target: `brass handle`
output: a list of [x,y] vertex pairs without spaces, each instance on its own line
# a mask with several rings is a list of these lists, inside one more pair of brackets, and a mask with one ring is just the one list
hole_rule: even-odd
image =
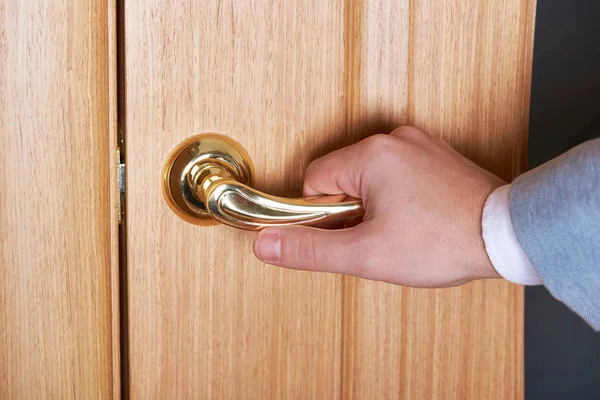
[[320,196],[307,199],[295,199],[272,196],[251,188],[254,171],[249,155],[240,144],[225,136],[214,134],[201,134],[190,138],[178,145],[168,158],[163,171],[163,192],[170,207],[181,217],[190,222],[200,225],[212,225],[218,222],[246,230],[258,230],[274,226],[301,225],[310,225],[364,215],[364,210],[361,201],[355,199],[343,202],[345,195]]

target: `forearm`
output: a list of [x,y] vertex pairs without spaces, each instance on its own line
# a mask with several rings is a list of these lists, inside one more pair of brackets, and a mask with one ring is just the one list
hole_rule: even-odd
[[[537,276],[554,296],[575,311],[596,329],[600,331],[600,140],[588,142],[541,166],[520,176],[511,184],[507,199],[502,199],[502,188],[490,195],[484,211],[483,230],[486,247],[494,265],[500,274],[517,283],[526,284],[537,284]],[[510,233],[519,243],[510,251],[496,249],[503,243],[511,244]],[[503,206],[509,209],[510,221],[494,218],[494,214],[502,213]],[[519,253],[527,256],[519,258]]]

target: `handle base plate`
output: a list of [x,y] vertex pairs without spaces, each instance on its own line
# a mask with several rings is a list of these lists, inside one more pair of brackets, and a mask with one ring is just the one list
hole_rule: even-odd
[[219,224],[208,212],[204,200],[199,197],[194,189],[194,172],[208,165],[217,165],[227,170],[232,177],[239,182],[249,186],[253,184],[254,169],[250,157],[241,144],[226,136],[214,133],[203,133],[191,137],[180,143],[169,155],[162,171],[162,181],[163,195],[170,208],[180,217],[186,221],[194,224],[205,226]]

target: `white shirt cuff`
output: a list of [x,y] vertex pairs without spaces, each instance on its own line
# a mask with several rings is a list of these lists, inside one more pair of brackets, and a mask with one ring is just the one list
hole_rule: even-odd
[[482,219],[482,232],[486,250],[491,262],[496,270],[503,278],[516,284],[529,285],[538,285],[542,284],[540,277],[519,243],[513,228],[509,208],[509,195],[510,185],[506,185],[497,189],[489,195],[484,207]]

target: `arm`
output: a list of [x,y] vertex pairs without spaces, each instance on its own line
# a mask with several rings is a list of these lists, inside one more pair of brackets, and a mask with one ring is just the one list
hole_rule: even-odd
[[[538,234],[544,235],[545,225],[530,226],[527,219],[519,219],[518,213],[512,212],[516,230],[511,222],[511,210],[517,206],[527,217],[531,212],[525,204],[536,210],[535,201],[549,200],[542,195],[529,203],[514,199],[522,192],[524,198],[529,198],[526,191],[520,191],[521,182],[533,182],[534,171],[516,181],[510,193],[512,199],[509,210],[509,186],[492,174],[480,168],[459,154],[443,141],[430,138],[416,128],[402,127],[388,135],[376,135],[354,145],[334,152],[311,163],[305,174],[304,195],[309,196],[319,194],[345,194],[362,199],[367,213],[360,224],[346,229],[331,230],[303,227],[272,228],[264,230],[255,241],[254,250],[257,257],[266,262],[288,268],[341,273],[413,287],[442,287],[455,286],[477,279],[504,277],[521,284],[537,284],[548,275],[537,263],[526,244],[520,245],[519,239],[530,234],[520,229],[539,229]],[[578,222],[567,216],[561,221],[571,223],[576,231]],[[495,245],[501,246],[495,257],[490,248]],[[586,278],[581,277],[580,285],[590,284]],[[545,252],[533,242],[532,248]],[[576,252],[569,252],[564,257],[575,256]],[[597,291],[597,284],[587,289]],[[599,274],[589,268],[588,274]],[[555,255],[550,253],[546,257],[551,260]],[[560,275],[559,270],[554,270],[554,276]],[[541,212],[540,221],[547,217]],[[585,245],[580,240],[574,245]]]
[[575,311],[597,330],[600,330],[600,139],[584,143],[559,157],[517,178],[511,186],[509,203],[511,220],[518,241],[536,269],[543,283],[554,296]]

